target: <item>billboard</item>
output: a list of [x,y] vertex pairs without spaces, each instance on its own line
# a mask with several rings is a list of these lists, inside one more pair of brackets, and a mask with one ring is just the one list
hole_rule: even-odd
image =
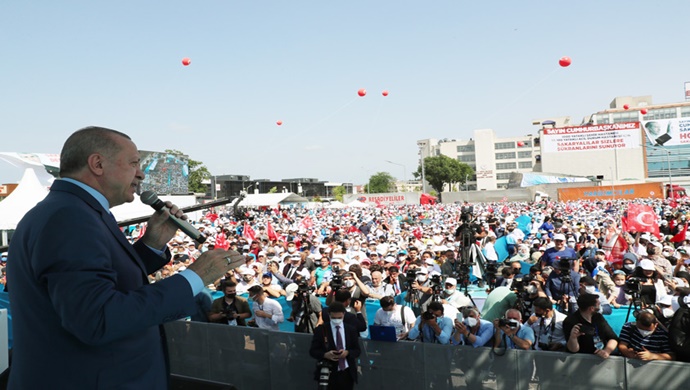
[[420,204],[421,193],[417,192],[401,192],[397,193],[386,193],[364,194],[344,194],[344,203],[348,203],[357,200],[363,203],[374,205],[393,205],[416,204]]
[[656,138],[663,137],[662,139],[668,139],[664,142],[660,142],[665,146],[684,145],[690,144],[690,118],[684,118],[680,119],[658,119],[646,121],[642,121],[642,126],[650,144],[656,144]]
[[690,100],[690,82],[685,82],[685,100],[688,101]]
[[160,195],[168,194],[173,195],[188,194],[188,180],[189,176],[188,163],[188,156],[163,152],[139,151],[141,158],[141,169],[146,174],[145,179],[141,185],[141,191],[151,190]]
[[558,200],[562,202],[585,200],[618,199],[626,199],[649,198],[662,199],[664,195],[661,183],[642,183],[635,184],[608,186],[574,187],[562,188],[558,188]]
[[640,126],[640,122],[628,122],[624,123],[604,124],[597,125],[580,126],[557,128],[543,128],[542,149],[543,153],[579,152],[586,151],[595,151],[619,149],[628,149],[639,148],[641,143]]

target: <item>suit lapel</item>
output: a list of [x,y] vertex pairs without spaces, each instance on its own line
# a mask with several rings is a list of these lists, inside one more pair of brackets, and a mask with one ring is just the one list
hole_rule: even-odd
[[107,225],[110,231],[115,237],[120,244],[130,255],[132,259],[142,271],[145,276],[146,274],[146,270],[144,265],[136,252],[133,247],[125,237],[124,233],[120,229],[114,217],[109,211],[101,211],[101,217],[106,225]]

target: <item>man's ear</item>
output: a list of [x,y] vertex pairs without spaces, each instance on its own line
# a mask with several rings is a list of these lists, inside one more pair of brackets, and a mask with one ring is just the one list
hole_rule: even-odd
[[94,174],[98,176],[102,176],[104,169],[103,164],[105,159],[104,156],[98,153],[95,153],[88,156],[87,161],[87,165],[89,170]]

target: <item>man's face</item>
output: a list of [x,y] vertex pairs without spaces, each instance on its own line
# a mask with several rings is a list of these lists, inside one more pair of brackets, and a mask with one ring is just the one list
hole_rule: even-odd
[[272,280],[272,277],[270,276],[263,276],[262,279],[262,284],[266,286],[271,284]]
[[555,247],[558,251],[562,250],[565,246],[565,241],[563,240],[554,240]]
[[506,319],[511,320],[511,319],[515,320],[519,322],[521,321],[520,318],[519,314],[515,312],[510,312],[510,313],[506,315]]
[[332,319],[344,319],[345,315],[345,313],[337,312],[329,312],[329,317]]
[[371,274],[372,284],[375,287],[379,287],[381,284],[382,280],[382,276],[380,272],[375,272]]
[[551,316],[551,310],[546,310],[539,308],[535,306],[534,309],[534,313],[539,317],[550,318]]
[[320,264],[322,268],[324,268],[328,267],[329,263],[329,262],[328,258],[322,257],[320,261]]
[[234,297],[236,293],[236,287],[227,287],[224,289],[224,293],[226,297],[229,295],[233,296]]
[[260,305],[263,304],[263,303],[265,299],[265,295],[261,292],[259,293],[254,295],[249,298],[253,300],[252,301],[256,302]]
[[100,190],[109,202],[109,206],[112,207],[134,201],[134,195],[145,176],[140,166],[141,161],[139,153],[136,146],[132,141],[120,136],[111,136],[112,141],[119,146],[120,150],[114,156],[108,156],[102,155],[101,174],[97,179],[100,185]]

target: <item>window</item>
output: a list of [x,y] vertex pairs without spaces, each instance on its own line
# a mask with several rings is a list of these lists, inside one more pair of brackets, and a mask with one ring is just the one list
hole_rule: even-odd
[[512,173],[497,173],[496,175],[496,179],[499,180],[509,180]]
[[532,163],[531,161],[528,161],[524,162],[520,162],[518,163],[518,167],[521,169],[532,168]]
[[506,159],[515,159],[516,153],[514,152],[504,152],[502,153],[497,153],[496,152],[495,157],[497,160]]
[[469,144],[467,145],[458,145],[457,147],[457,151],[458,153],[465,152],[473,152],[475,151],[474,144]]
[[465,155],[457,156],[457,160],[463,162],[474,162],[475,160],[475,155],[473,154],[469,155]]
[[677,117],[677,111],[675,107],[671,108],[650,109],[644,117],[645,120],[664,119],[671,119]]
[[519,152],[518,153],[518,158],[531,158],[532,156],[532,152],[530,151],[521,151]]
[[684,106],[686,107],[681,107],[681,117],[690,117],[690,106]]
[[527,141],[522,141],[524,145],[521,147],[532,147],[532,144],[531,140],[525,140]]
[[509,142],[505,142],[495,143],[494,148],[497,149],[514,149],[515,147],[515,142],[511,142],[513,141]]
[[603,114],[598,114],[594,117],[596,117],[597,124],[606,124],[610,123],[609,118],[609,114],[607,113]]
[[613,113],[612,115],[613,123],[633,122],[637,122],[639,119],[639,115],[637,109],[632,111],[617,113]]
[[511,162],[509,163],[498,163],[496,164],[496,168],[497,170],[501,170],[516,169],[517,165],[515,162]]

